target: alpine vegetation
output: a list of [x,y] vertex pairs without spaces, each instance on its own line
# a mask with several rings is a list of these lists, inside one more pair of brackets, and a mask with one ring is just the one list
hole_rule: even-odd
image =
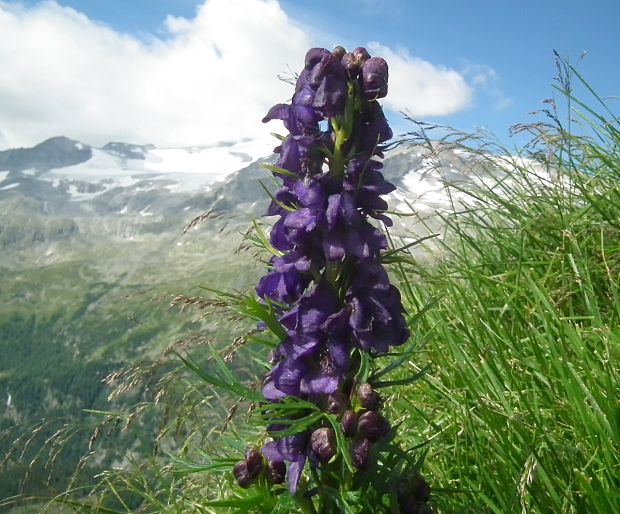
[[[282,184],[272,197],[268,215],[279,216],[268,237],[262,237],[263,245],[270,253],[269,270],[256,287],[255,309],[260,327],[272,344],[269,369],[262,382],[263,401],[257,407],[271,440],[251,448],[232,471],[240,487],[275,485],[269,495],[291,497],[303,512],[426,512],[431,487],[416,473],[419,463],[393,443],[395,432],[382,412],[382,398],[375,389],[390,382],[378,379],[396,367],[392,364],[378,370],[377,359],[408,340],[409,332],[399,290],[391,284],[383,262],[397,253],[389,250],[387,236],[368,220],[373,218],[388,228],[393,222],[385,215],[388,205],[382,196],[396,189],[381,174],[384,145],[393,135],[378,101],[388,91],[388,65],[384,59],[370,56],[363,47],[347,53],[341,46],[331,51],[321,48],[309,49],[290,104],[276,104],[262,121],[282,120],[288,132],[275,151],[280,157],[269,169]],[[279,485],[286,480],[288,491]]]

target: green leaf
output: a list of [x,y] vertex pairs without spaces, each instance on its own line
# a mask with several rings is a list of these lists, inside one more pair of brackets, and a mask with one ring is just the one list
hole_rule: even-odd
[[230,392],[236,395],[247,398],[253,401],[260,401],[264,400],[262,394],[238,382],[219,354],[209,346],[210,357],[215,369],[213,373],[209,373],[196,363],[189,355],[185,357],[176,351],[174,352],[184,364],[205,382],[211,385]]
[[406,378],[402,379],[383,381],[373,381],[372,383],[375,388],[379,388],[400,385],[407,385],[417,381],[422,378],[431,367],[431,364],[428,364],[418,372],[411,376]]
[[334,430],[336,437],[337,446],[339,454],[342,456],[344,462],[351,473],[355,473],[357,471],[352,462],[351,456],[349,452],[349,443],[342,430],[340,422],[335,415],[327,415],[327,418],[332,426]]
[[195,473],[201,473],[224,472],[230,471],[234,465],[238,462],[238,459],[214,459],[209,463],[197,463],[182,459],[173,455],[169,456],[172,461],[172,470],[176,475],[185,476]]
[[325,415],[321,412],[317,412],[295,420],[275,418],[267,420],[271,423],[287,425],[290,427],[282,430],[268,431],[269,435],[279,438],[299,434],[317,425],[322,420]]
[[274,173],[290,177],[297,178],[299,177],[294,173],[290,171],[283,168],[281,168],[271,164],[263,163],[261,166],[270,171]]
[[385,259],[395,255],[396,254],[401,253],[407,250],[420,244],[425,241],[439,236],[439,233],[435,233],[420,238],[412,242],[398,248],[393,249],[385,252],[381,254],[381,258],[382,262],[385,262]]
[[283,209],[289,212],[294,212],[299,209],[297,208],[299,207],[292,205],[294,206],[287,205],[280,201],[276,199],[269,189],[265,186],[263,182],[259,180],[259,183],[261,187],[270,198],[273,203],[274,203]]

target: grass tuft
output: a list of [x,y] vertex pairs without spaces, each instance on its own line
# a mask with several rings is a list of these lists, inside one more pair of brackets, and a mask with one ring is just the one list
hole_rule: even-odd
[[[567,85],[568,75],[592,94],[592,90],[570,65],[559,82],[571,106],[571,132],[558,123],[557,112],[548,111],[551,122],[528,126],[534,136],[533,143],[516,157],[501,157],[503,151],[473,150],[461,136],[432,143],[434,155],[466,149],[478,162],[469,172],[480,175],[481,189],[472,190],[453,184],[451,190],[461,189],[460,213],[446,216],[441,261],[432,266],[399,268],[403,291],[409,311],[421,310],[430,300],[437,303],[417,320],[416,330],[425,336],[424,359],[433,365],[421,385],[400,393],[400,399],[417,406],[411,417],[424,413],[430,444],[425,466],[435,478],[438,512],[541,513],[620,513],[620,139],[619,122],[606,107],[601,114],[575,97]],[[416,133],[429,142],[428,133]]]

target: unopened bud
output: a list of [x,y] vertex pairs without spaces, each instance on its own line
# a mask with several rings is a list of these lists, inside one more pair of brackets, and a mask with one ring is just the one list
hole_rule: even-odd
[[353,50],[353,54],[360,64],[362,64],[371,58],[371,57],[367,50],[363,47],[358,47]]
[[361,71],[362,83],[362,93],[367,100],[372,100],[378,98],[382,98],[386,96],[388,91],[388,66],[385,60],[379,57],[372,57],[363,64]]
[[397,493],[399,504],[401,508],[401,512],[407,514],[419,514],[433,511],[426,505],[431,500],[431,486],[420,475],[413,475],[404,479],[398,484]]
[[376,411],[367,411],[359,417],[358,426],[358,431],[372,442],[376,442],[389,432],[390,426],[386,419],[381,414]]
[[245,458],[245,462],[247,470],[249,477],[253,479],[259,475],[263,469],[264,465],[263,455],[259,451],[255,449],[250,449],[246,454]]
[[344,47],[340,46],[336,46],[332,51],[332,53],[338,60],[342,59],[343,55],[345,55],[346,51]]
[[270,462],[266,472],[266,476],[269,481],[274,484],[280,484],[284,482],[286,471],[286,466],[284,462],[278,461],[273,461],[275,462]]
[[240,461],[234,466],[233,470],[233,474],[239,486],[243,488],[248,488],[252,484],[253,480],[249,475],[247,467],[245,461]]
[[334,414],[340,414],[345,410],[347,405],[347,401],[345,396],[341,391],[337,391],[330,394],[327,398],[327,412]]
[[409,480],[411,491],[415,499],[421,502],[426,502],[430,501],[431,497],[431,486],[425,479],[418,475],[416,475]]
[[347,410],[343,415],[341,421],[341,427],[345,436],[352,437],[356,434],[358,425],[358,417],[354,410]]
[[315,430],[311,436],[311,447],[318,460],[325,462],[329,461],[336,453],[336,446],[335,435],[332,428],[323,427]]
[[370,441],[366,438],[362,438],[353,442],[350,447],[350,451],[351,459],[353,464],[356,468],[361,469],[365,467],[368,461],[371,445]]
[[363,383],[358,387],[357,391],[357,395],[361,405],[364,409],[371,410],[375,410],[378,406],[379,400],[379,396],[374,390],[371,385],[367,383]]
[[354,53],[348,53],[344,54],[341,60],[341,64],[348,73],[351,78],[357,78],[359,72],[361,68],[361,64],[357,60],[353,54]]

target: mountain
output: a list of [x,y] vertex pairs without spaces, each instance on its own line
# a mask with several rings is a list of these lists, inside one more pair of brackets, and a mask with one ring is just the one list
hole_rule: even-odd
[[[33,147],[0,151],[0,352],[0,453],[14,456],[0,461],[0,498],[18,493],[22,476],[54,477],[50,487],[63,488],[64,481],[88,449],[88,433],[75,441],[55,462],[53,474],[31,440],[27,449],[15,442],[41,419],[60,420],[67,417],[85,425],[98,421],[84,410],[113,410],[107,399],[109,390],[101,381],[109,373],[135,360],[156,362],[164,348],[187,337],[207,338],[224,344],[231,339],[230,329],[190,311],[180,313],[174,295],[203,296],[202,284],[234,291],[251,288],[265,267],[242,240],[252,216],[261,217],[270,201],[262,186],[273,189],[274,181],[260,164],[273,161],[260,144],[249,140],[183,148],[168,148],[112,142],[100,148],[59,136]],[[392,208],[408,215],[394,218],[395,232],[407,241],[443,228],[435,213],[450,210],[450,202],[460,199],[456,189],[448,197],[442,178],[474,188],[488,171],[481,167],[479,177],[465,175],[461,170],[470,169],[478,157],[454,150],[443,152],[438,160],[431,158],[430,148],[402,145],[386,153],[384,173],[398,188],[388,199]],[[36,432],[40,446],[60,429],[52,422]],[[32,494],[51,492],[33,481],[24,489]],[[111,450],[108,463],[120,458]],[[34,469],[26,470],[23,463],[32,461]],[[123,396],[115,402],[133,401]]]
[[[95,230],[99,236],[105,234],[118,240],[135,238],[149,234],[176,233],[189,220],[205,211],[217,211],[220,215],[247,221],[248,215],[259,216],[265,211],[268,201],[260,182],[272,189],[273,181],[260,165],[272,158],[264,156],[265,147],[249,140],[183,148],[158,148],[154,146],[111,142],[99,148],[63,137],[55,137],[33,147],[0,151],[0,248],[27,249],[29,245],[70,238],[76,239]],[[469,166],[473,157],[453,152],[442,154],[440,163],[429,158],[429,149],[415,146],[400,146],[386,154],[384,173],[398,188],[389,200],[397,209],[410,214],[412,208],[422,217],[450,206],[450,200],[443,186],[444,179],[464,183],[474,183],[476,179],[462,174],[463,160],[467,158]],[[396,227],[411,228],[412,219],[402,219]]]

